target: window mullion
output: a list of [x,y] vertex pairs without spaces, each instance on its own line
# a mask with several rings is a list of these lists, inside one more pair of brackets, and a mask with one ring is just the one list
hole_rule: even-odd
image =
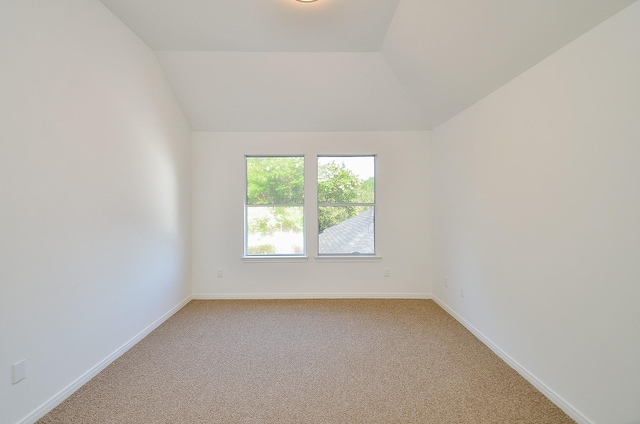
[[247,204],[247,207],[251,208],[252,207],[277,207],[275,208],[282,207],[304,207],[304,203],[289,203],[285,204]]

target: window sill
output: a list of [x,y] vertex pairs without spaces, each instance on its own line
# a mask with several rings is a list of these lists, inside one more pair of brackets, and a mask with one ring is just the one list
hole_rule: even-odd
[[333,263],[342,262],[380,262],[383,258],[379,256],[369,255],[326,255],[313,257],[316,262],[335,262]]
[[308,256],[242,256],[242,261],[246,263],[301,263],[308,262]]

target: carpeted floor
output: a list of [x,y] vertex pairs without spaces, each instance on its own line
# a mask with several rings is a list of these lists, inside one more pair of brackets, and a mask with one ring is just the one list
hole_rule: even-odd
[[221,300],[217,301],[193,301],[130,350],[42,419],[39,423],[455,423],[570,423],[574,422],[431,300],[276,300],[242,301]]

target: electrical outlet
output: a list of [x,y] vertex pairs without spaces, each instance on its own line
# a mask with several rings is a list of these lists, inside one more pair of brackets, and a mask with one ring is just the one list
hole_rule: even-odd
[[26,378],[26,362],[27,361],[23,360],[19,362],[12,365],[12,384],[15,384],[21,381]]
[[390,277],[391,276],[391,272],[390,268],[385,268],[384,272],[384,276],[386,277]]
[[223,276],[223,270],[222,268],[218,268],[217,273],[217,277],[222,278]]
[[464,287],[461,287],[460,290],[460,295],[463,299],[465,296]]
[[444,285],[445,287],[449,287],[449,281],[448,277],[444,277]]

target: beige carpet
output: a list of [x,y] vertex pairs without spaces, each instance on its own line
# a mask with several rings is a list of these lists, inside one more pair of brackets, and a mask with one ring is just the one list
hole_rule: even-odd
[[431,300],[263,300],[259,301],[193,301],[42,419],[40,423],[553,423],[574,422]]

